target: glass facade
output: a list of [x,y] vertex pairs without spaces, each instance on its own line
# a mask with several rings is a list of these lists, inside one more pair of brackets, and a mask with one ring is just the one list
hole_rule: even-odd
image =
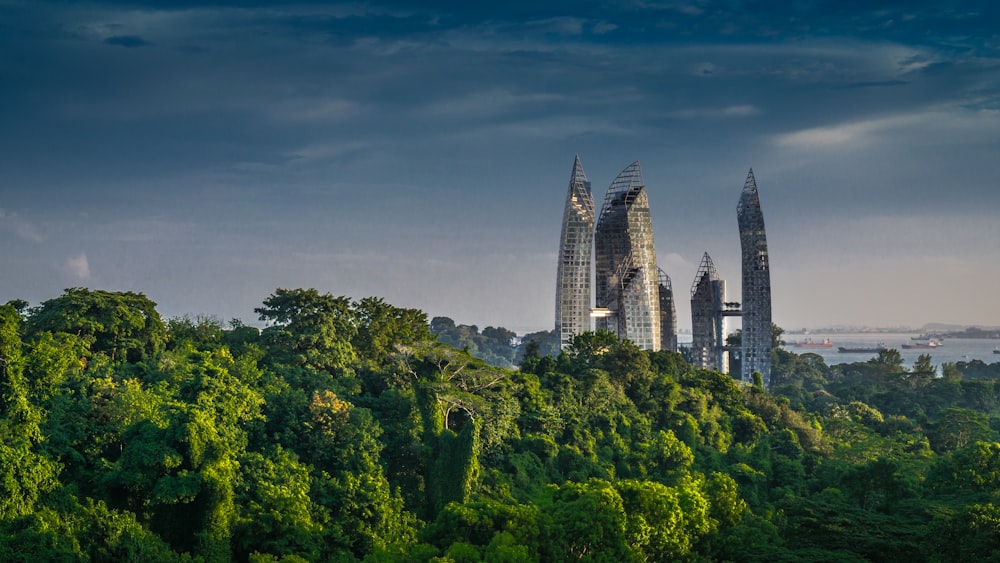
[[770,386],[772,331],[771,294],[768,253],[763,216],[756,182],[751,168],[746,180],[737,209],[742,255],[742,309],[741,380],[752,383],[754,372],[760,372],[765,386]]
[[591,264],[595,215],[594,201],[591,192],[591,186],[584,172],[579,156],[576,156],[573,166],[565,205],[560,242],[556,294],[556,330],[561,347],[565,349],[570,343],[574,335],[590,330],[591,284]]
[[720,279],[717,269],[707,252],[703,256],[691,290],[692,334],[692,343],[691,348],[693,365],[706,369],[725,371],[725,358],[722,352],[724,344],[724,319],[722,315],[725,301],[725,281]]
[[658,277],[661,321],[661,350],[677,352],[677,322],[676,309],[673,295],[671,278],[661,269],[658,269]]
[[605,196],[595,232],[596,303],[598,308],[608,308],[610,315],[597,318],[596,329],[607,329],[647,350],[659,350],[661,346],[661,317],[658,273],[648,197],[638,162],[634,162],[623,170],[612,183]]

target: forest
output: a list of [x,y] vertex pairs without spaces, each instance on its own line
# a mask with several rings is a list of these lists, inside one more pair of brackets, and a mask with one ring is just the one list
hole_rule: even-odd
[[[643,351],[605,331],[580,334],[567,351],[548,356],[529,340],[516,360],[520,367],[496,367],[435,335],[461,328],[439,318],[434,332],[426,314],[370,297],[358,301],[309,289],[276,289],[255,311],[265,329],[208,317],[163,319],[150,299],[141,293],[74,288],[34,306],[18,299],[0,307],[0,561],[406,562],[599,561],[1000,561],[1000,364],[932,364],[929,355],[907,370],[897,351],[887,350],[865,362],[828,366],[816,354],[794,354],[774,346],[771,390],[690,366],[679,353]],[[487,336],[494,344],[513,335],[491,327]]]

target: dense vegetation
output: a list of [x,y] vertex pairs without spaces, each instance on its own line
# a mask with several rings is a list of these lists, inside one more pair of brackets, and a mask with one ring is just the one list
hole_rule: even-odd
[[830,367],[814,354],[797,355],[775,349],[774,390],[739,384],[723,374],[691,368],[677,353],[645,352],[604,332],[580,335],[570,350],[553,358],[527,346],[518,370],[500,369],[436,339],[424,313],[369,298],[356,301],[311,290],[276,290],[257,310],[266,330],[208,319],[161,319],[152,301],[140,294],[73,289],[32,309],[20,300],[0,307],[0,558],[4,561],[666,561],[962,561],[995,558],[1000,549],[1000,364],[945,365],[939,378],[927,357],[909,372],[893,350],[867,362]]

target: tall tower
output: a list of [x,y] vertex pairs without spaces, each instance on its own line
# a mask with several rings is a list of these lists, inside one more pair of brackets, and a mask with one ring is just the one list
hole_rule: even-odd
[[595,232],[596,280],[596,306],[607,309],[607,316],[597,318],[597,329],[608,329],[644,349],[657,351],[661,345],[659,285],[652,226],[647,193],[638,160],[624,169],[612,183],[605,196]]
[[728,368],[725,354],[723,353],[724,341],[724,322],[723,311],[725,307],[726,293],[725,281],[720,278],[716,267],[707,252],[705,252],[691,289],[692,337],[692,361],[696,367],[726,372]]
[[660,349],[672,352],[677,352],[677,320],[671,279],[662,269],[658,269],[658,275],[661,327],[661,342]]
[[590,330],[591,284],[591,263],[595,215],[594,202],[591,192],[591,185],[584,172],[580,159],[577,154],[572,169],[564,211],[560,242],[556,292],[556,331],[562,349],[568,347],[574,335]]
[[751,168],[746,179],[737,209],[737,214],[742,252],[742,311],[741,379],[751,383],[755,372],[761,373],[765,387],[770,385],[772,332],[771,295],[768,254],[763,216],[754,175]]

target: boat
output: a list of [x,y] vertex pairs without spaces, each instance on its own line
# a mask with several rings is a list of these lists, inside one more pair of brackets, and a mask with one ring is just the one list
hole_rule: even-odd
[[795,347],[804,348],[829,348],[833,347],[833,343],[829,339],[825,339],[821,342],[815,342],[808,338],[803,341],[799,342],[794,342],[791,344]]
[[902,347],[904,349],[931,349],[936,348],[942,346],[941,342],[934,340],[929,340],[928,342],[924,343],[903,344]]
[[1000,346],[994,348],[993,353],[996,354],[1000,354]]
[[838,352],[843,353],[857,353],[876,354],[884,350],[888,350],[885,344],[880,342],[877,347],[858,347],[854,348],[846,347],[838,347]]

